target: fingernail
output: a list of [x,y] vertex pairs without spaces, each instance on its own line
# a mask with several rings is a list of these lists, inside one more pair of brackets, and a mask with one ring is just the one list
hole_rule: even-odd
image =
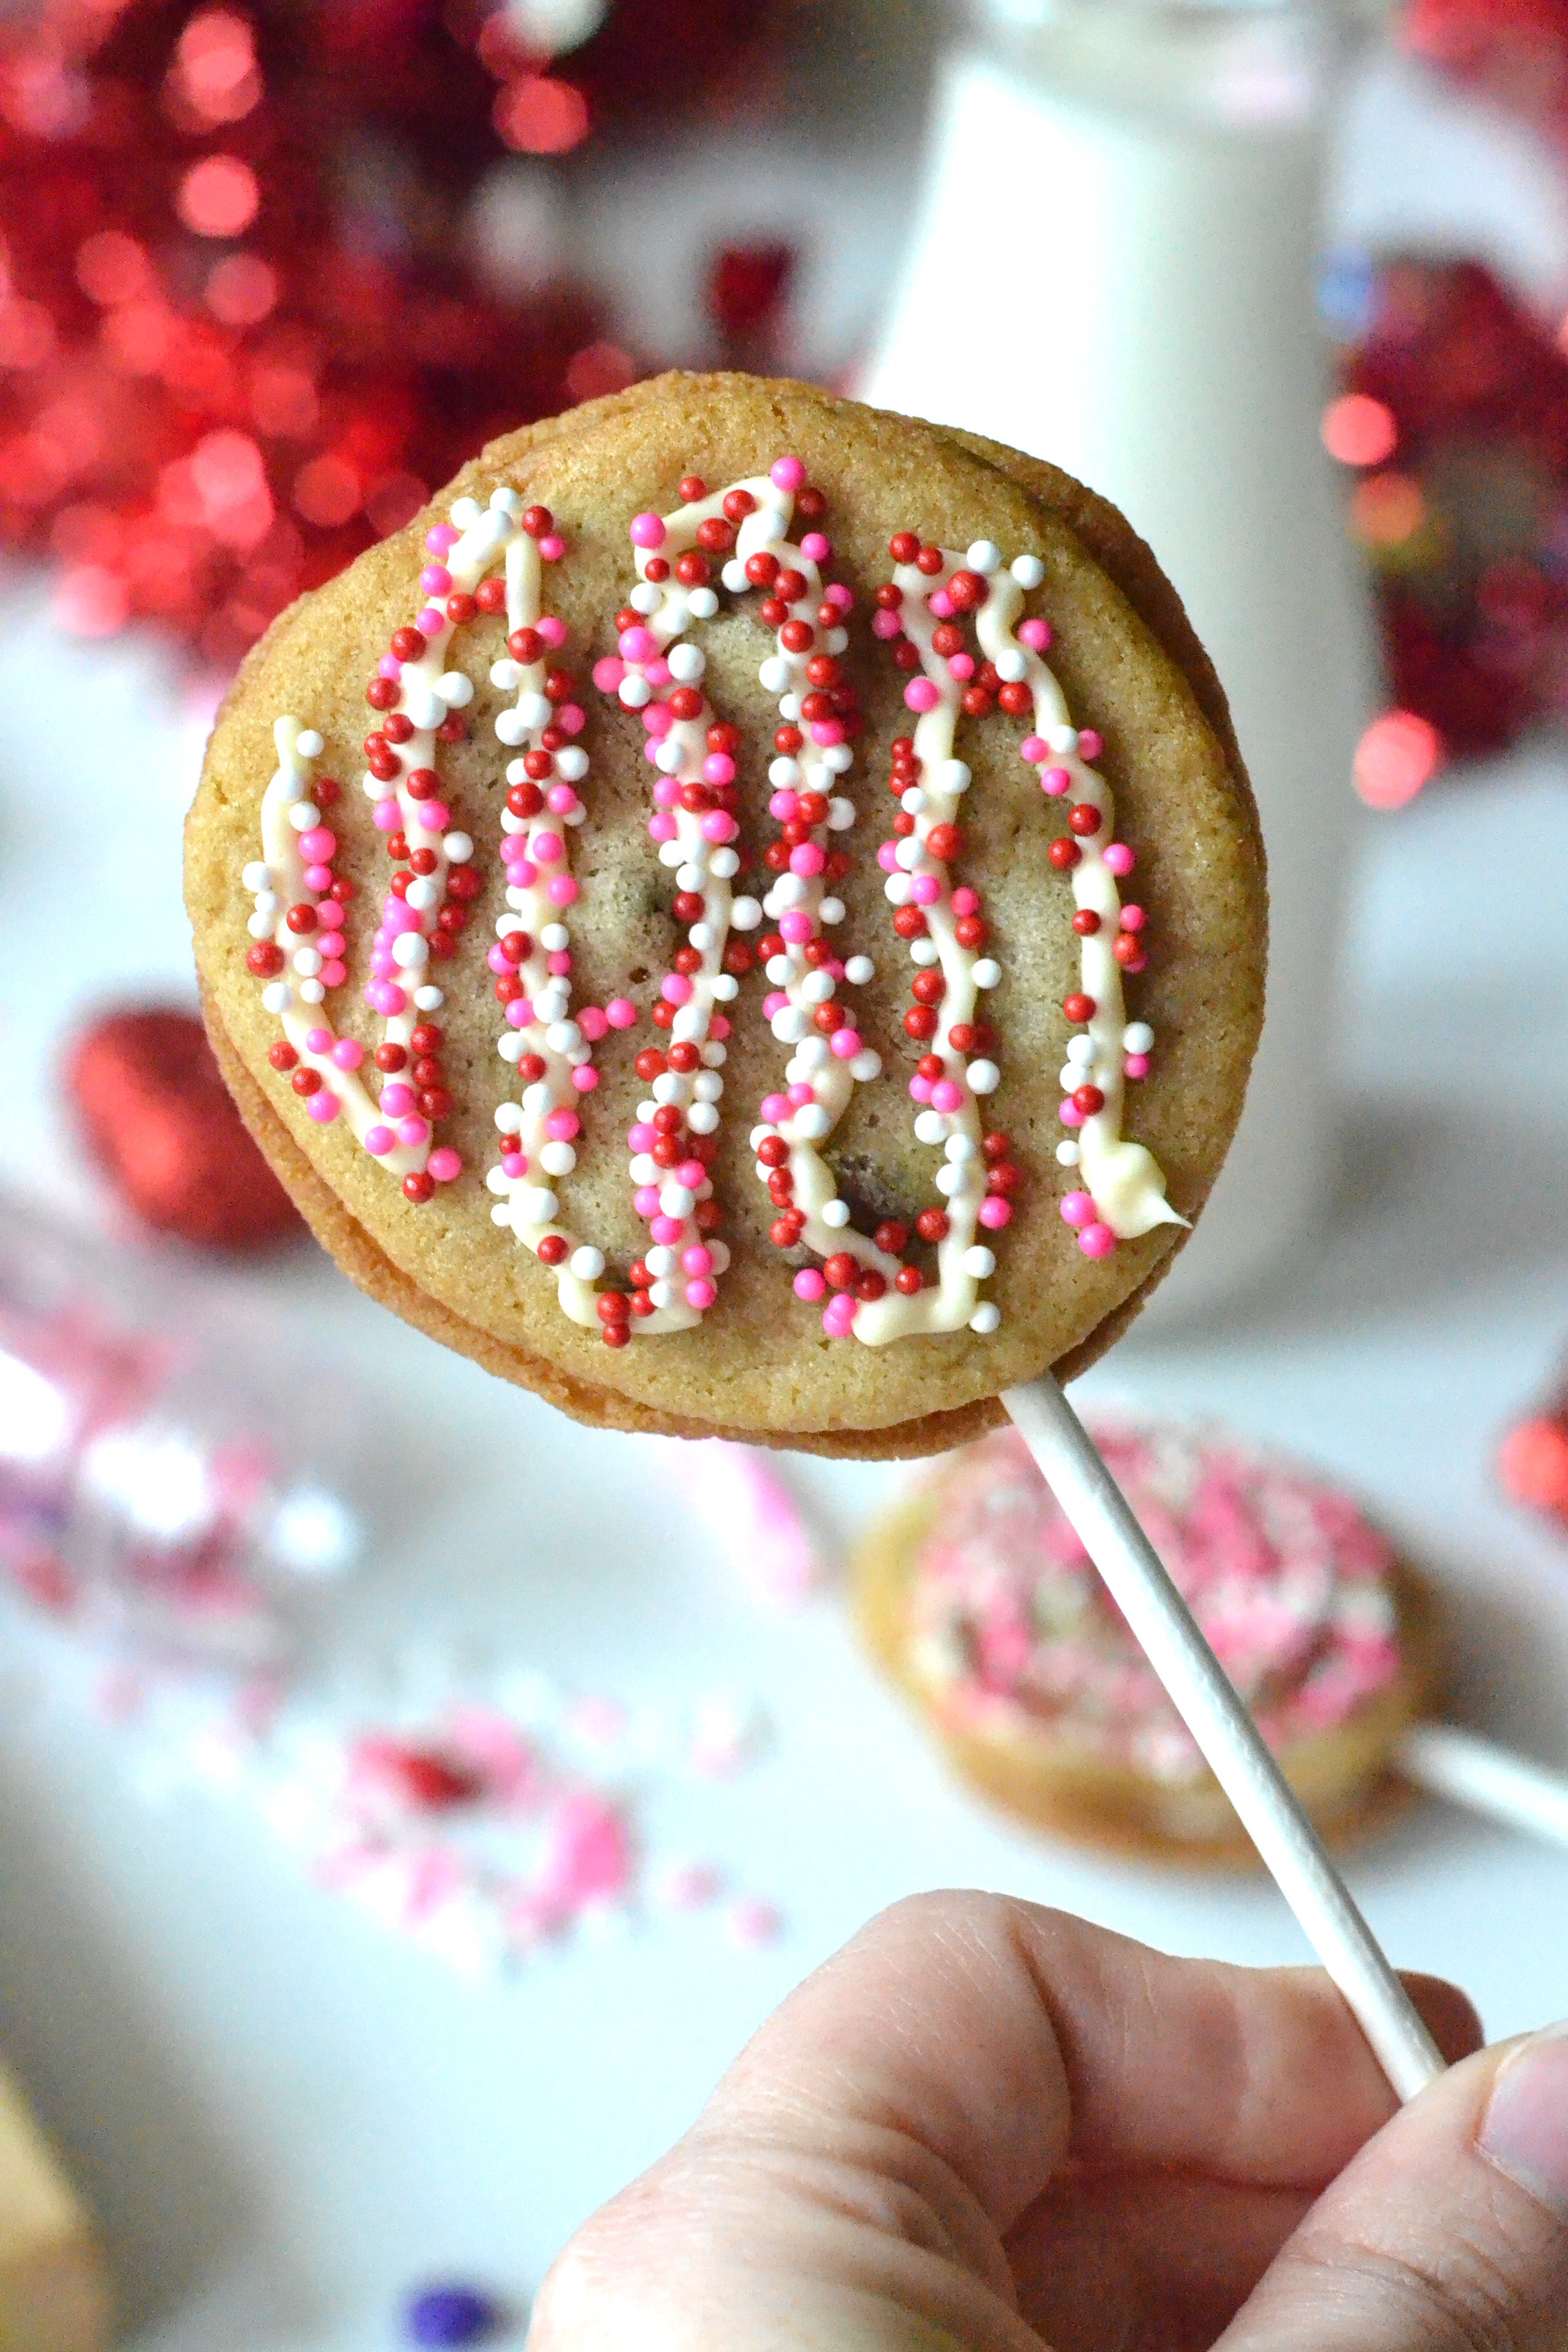
[[1478,2143],[1484,2154],[1548,2207],[1568,2220],[1568,2021],[1524,2042],[1505,2062],[1497,2078]]

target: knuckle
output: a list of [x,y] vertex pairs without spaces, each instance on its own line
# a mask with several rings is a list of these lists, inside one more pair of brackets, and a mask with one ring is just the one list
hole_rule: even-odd
[[1373,2315],[1390,2343],[1421,2347],[1421,2352],[1526,2352],[1531,2313],[1507,2242],[1483,2242],[1474,2227],[1456,2218],[1439,2243],[1393,2245],[1366,2240],[1303,2236],[1282,2258],[1290,2268],[1310,2273],[1311,2292],[1326,2309]]

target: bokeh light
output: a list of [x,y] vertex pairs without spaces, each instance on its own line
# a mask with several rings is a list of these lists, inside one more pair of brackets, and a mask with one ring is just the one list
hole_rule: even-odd
[[253,34],[247,20],[225,9],[210,9],[191,18],[179,39],[173,76],[177,98],[206,125],[235,121],[250,112],[262,94],[262,83],[257,72]]
[[550,76],[529,75],[506,84],[497,96],[493,116],[496,130],[508,145],[521,152],[541,154],[563,153],[575,147],[586,137],[590,126],[588,105],[581,91],[572,84]]
[[1342,464],[1360,468],[1384,465],[1398,447],[1399,431],[1393,411],[1383,402],[1366,394],[1352,394],[1331,402],[1322,419],[1322,440],[1330,454]]
[[226,238],[240,235],[255,219],[259,205],[259,187],[254,172],[239,157],[216,153],[193,165],[181,183],[175,206],[185,226],[203,237]]
[[1368,548],[1389,551],[1404,545],[1419,531],[1426,519],[1426,500],[1419,485],[1411,477],[1396,474],[1379,474],[1360,483],[1352,502],[1351,521],[1354,535]]
[[280,289],[278,273],[268,263],[253,255],[240,253],[226,256],[215,266],[206,280],[205,299],[214,315],[226,325],[239,327],[254,326],[268,316],[277,305]]
[[59,576],[51,601],[51,611],[57,625],[70,634],[87,639],[110,636],[124,626],[130,614],[130,595],[122,576],[102,565],[87,563],[70,567]]
[[1407,710],[1392,710],[1375,719],[1363,736],[1354,761],[1354,788],[1367,806],[1384,812],[1397,810],[1411,802],[1443,765],[1444,747],[1440,735],[1428,721]]
[[78,250],[76,264],[77,282],[91,300],[106,308],[124,303],[146,293],[154,283],[154,272],[144,245],[128,234],[112,229],[97,232],[85,238]]
[[321,528],[334,528],[347,522],[358,509],[363,489],[356,469],[342,457],[330,452],[310,461],[300,471],[293,487],[292,498],[295,509],[306,521]]

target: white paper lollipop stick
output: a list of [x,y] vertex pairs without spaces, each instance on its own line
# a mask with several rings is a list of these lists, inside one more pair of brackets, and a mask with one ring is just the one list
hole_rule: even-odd
[[1004,1393],[1005,1406],[1321,1960],[1352,2009],[1398,2097],[1410,2100],[1445,2069],[1441,2055],[1177,1589],[1058,1384],[1048,1377]]
[[1496,1821],[1559,1844],[1568,1845],[1568,1779],[1538,1767],[1478,1735],[1451,1725],[1426,1724],[1416,1727],[1403,1742],[1393,1761],[1401,1774],[1425,1790]]

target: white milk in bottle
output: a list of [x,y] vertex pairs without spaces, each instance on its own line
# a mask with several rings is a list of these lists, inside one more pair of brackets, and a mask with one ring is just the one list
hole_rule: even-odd
[[1226,685],[1263,817],[1270,868],[1272,930],[1268,1023],[1242,1127],[1201,1229],[1152,1310],[1161,1319],[1204,1307],[1287,1265],[1324,1207],[1337,1166],[1331,1067],[1341,898],[1356,822],[1350,771],[1372,695],[1370,625],[1320,433],[1327,357],[1314,302],[1327,101],[1352,20],[1370,8],[1194,0],[987,0],[941,77],[923,207],[861,396],[978,431],[1051,459],[1111,499],[1149,541],[1180,592]]

